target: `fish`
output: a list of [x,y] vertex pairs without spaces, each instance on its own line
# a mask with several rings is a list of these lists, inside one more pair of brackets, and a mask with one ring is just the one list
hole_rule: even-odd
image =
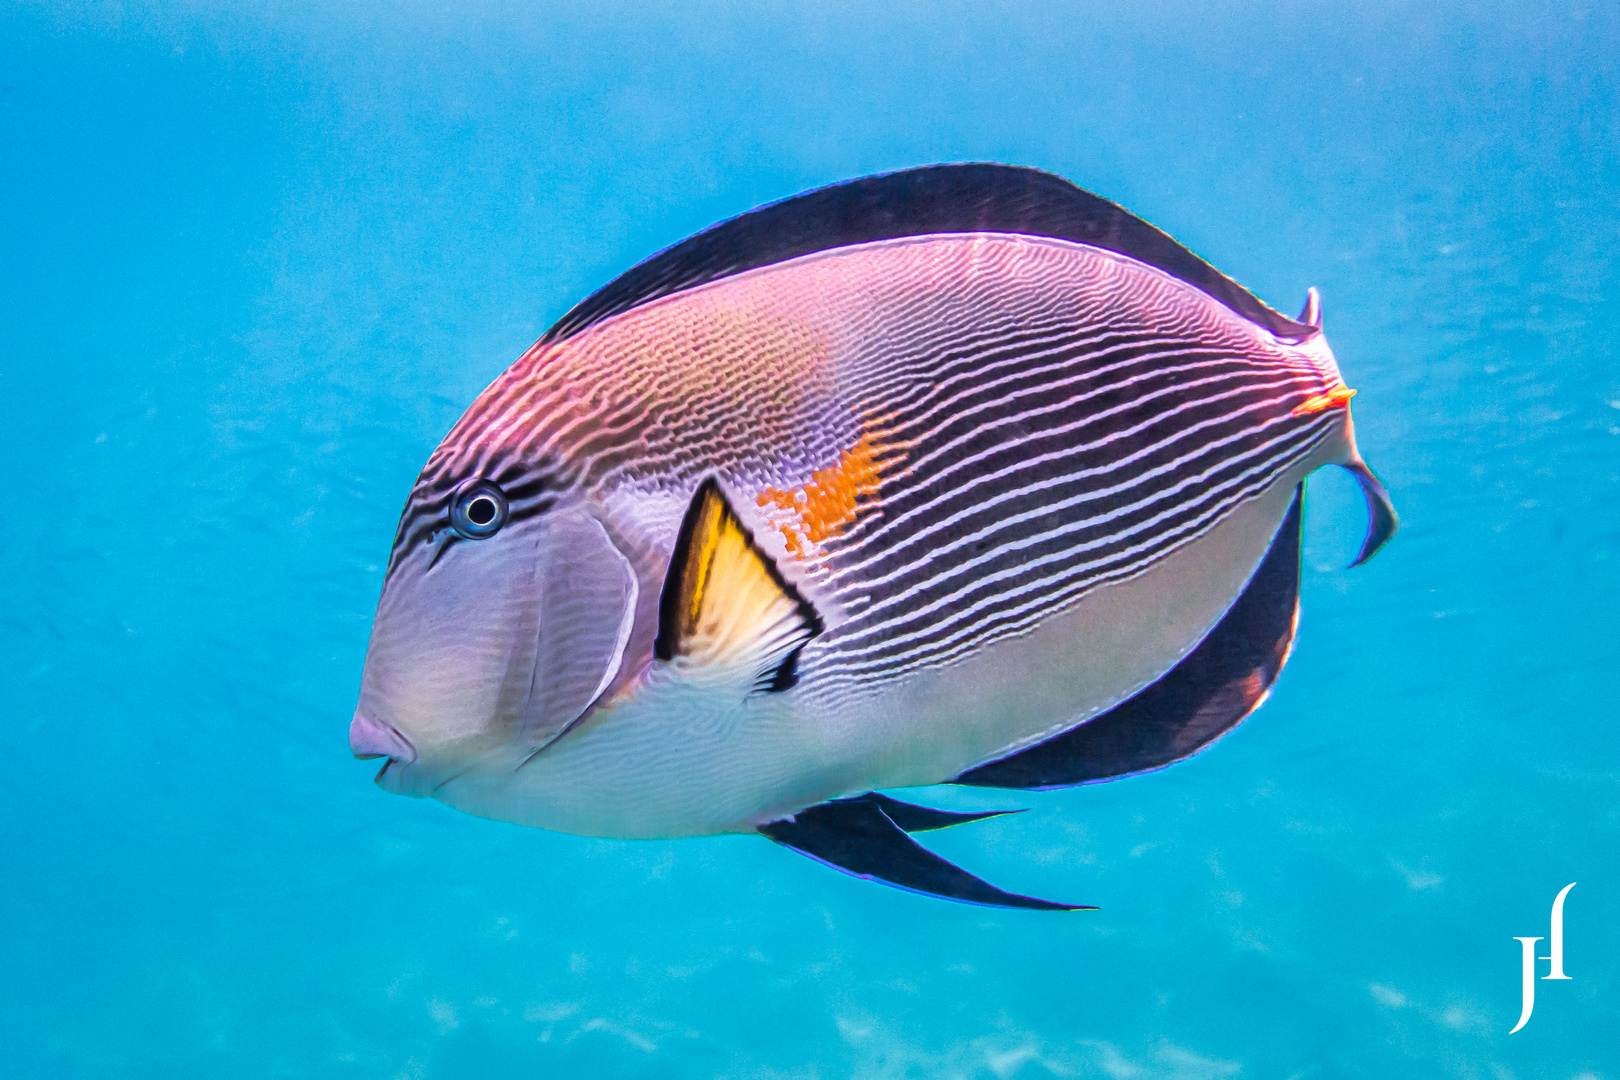
[[571,309],[472,403],[428,460],[407,498],[390,553],[348,735],[354,756],[383,761],[376,784],[487,818],[587,836],[645,839],[752,833],[847,873],[922,894],[987,906],[1044,910],[1088,909],[1005,891],[930,852],[912,834],[995,817],[908,804],[882,791],[942,784],[1038,792],[1154,771],[1204,749],[1263,703],[1287,660],[1296,632],[1305,478],[1329,463],[1353,475],[1370,509],[1357,566],[1377,552],[1399,527],[1388,493],[1357,451],[1348,390],[1326,341],[1315,288],[1298,318],[1285,317],[1152,225],[1056,175],[1028,167],[970,163],[929,166],[842,182],[751,210],[649,257]]

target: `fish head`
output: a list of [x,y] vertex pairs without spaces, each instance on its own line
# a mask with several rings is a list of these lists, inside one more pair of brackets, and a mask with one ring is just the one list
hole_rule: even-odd
[[349,744],[356,758],[387,757],[376,781],[387,790],[418,797],[435,795],[456,777],[492,764],[513,767],[579,721],[617,681],[634,622],[640,588],[636,571],[590,502],[533,477],[509,472],[503,475],[437,478],[424,473],[406,507],[373,625]]

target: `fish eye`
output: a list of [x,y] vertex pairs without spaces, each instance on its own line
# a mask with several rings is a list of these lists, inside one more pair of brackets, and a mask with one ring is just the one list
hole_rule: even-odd
[[493,481],[474,477],[458,486],[451,500],[450,523],[456,533],[466,539],[483,539],[494,535],[507,521],[509,514],[509,504],[505,494]]

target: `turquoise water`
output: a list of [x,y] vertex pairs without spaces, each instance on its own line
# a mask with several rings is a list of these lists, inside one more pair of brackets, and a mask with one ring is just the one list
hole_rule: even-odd
[[[0,13],[0,389],[10,476],[0,627],[0,1075],[25,1077],[711,1077],[826,1078],[1620,1077],[1620,707],[1620,362],[1620,15],[1579,0],[1562,6],[1389,3],[1345,15],[1313,5],[871,6],[375,5],[6,6]],[[425,457],[474,395],[573,303],[650,252],[756,203],[857,174],[964,158],[1040,165],[1125,204],[1290,313],[1314,284],[1355,402],[1361,448],[1392,489],[1405,529],[1369,566],[1349,572],[1363,513],[1348,479],[1323,473],[1309,492],[1302,637],[1271,702],[1210,752],[1157,774],[1059,793],[917,792],[940,807],[1031,806],[1031,813],[930,836],[937,851],[1008,889],[1101,905],[1098,912],[1054,916],[951,905],[848,879],[755,838],[620,843],[523,830],[379,792],[345,745],[371,616],[399,506]],[[1547,936],[1551,897],[1568,882],[1565,982],[1540,981],[1535,1015],[1520,1033],[1520,936]]]

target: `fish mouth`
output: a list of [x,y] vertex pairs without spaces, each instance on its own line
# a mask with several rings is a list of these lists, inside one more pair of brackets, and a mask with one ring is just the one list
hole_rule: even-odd
[[391,725],[368,716],[357,710],[352,719],[349,731],[349,742],[353,756],[361,760],[387,758],[376,777],[379,782],[394,764],[408,765],[417,761],[417,752],[410,740]]

